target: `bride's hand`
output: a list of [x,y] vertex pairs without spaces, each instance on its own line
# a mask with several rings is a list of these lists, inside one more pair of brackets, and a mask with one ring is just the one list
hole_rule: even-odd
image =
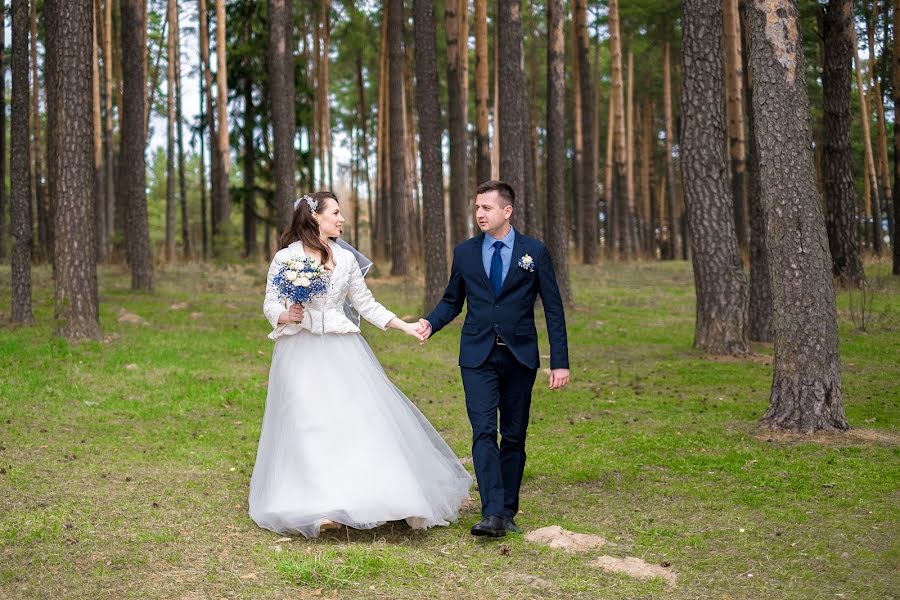
[[278,324],[297,323],[303,322],[304,314],[304,308],[302,304],[292,304],[289,309],[282,312],[279,317]]
[[419,342],[421,346],[425,343],[426,337],[419,333],[419,327],[418,323],[413,323],[403,322],[403,329],[404,333],[416,338]]

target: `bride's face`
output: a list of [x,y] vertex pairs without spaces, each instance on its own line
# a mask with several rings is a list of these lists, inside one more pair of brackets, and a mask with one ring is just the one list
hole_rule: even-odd
[[320,236],[324,237],[337,238],[342,235],[342,230],[345,220],[341,212],[339,204],[333,198],[326,198],[324,207],[320,213],[314,214],[319,226]]

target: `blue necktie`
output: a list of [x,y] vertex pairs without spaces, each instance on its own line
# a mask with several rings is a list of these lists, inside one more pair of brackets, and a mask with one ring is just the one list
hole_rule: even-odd
[[489,279],[495,294],[495,295],[499,295],[502,285],[502,277],[503,265],[500,251],[504,244],[502,241],[495,241],[493,245],[494,251],[491,262]]

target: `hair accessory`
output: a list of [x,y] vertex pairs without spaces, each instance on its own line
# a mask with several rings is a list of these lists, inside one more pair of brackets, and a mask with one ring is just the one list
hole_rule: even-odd
[[295,201],[293,205],[295,211],[299,205],[300,201],[306,201],[307,205],[311,212],[315,212],[318,207],[319,202],[308,195],[305,195]]

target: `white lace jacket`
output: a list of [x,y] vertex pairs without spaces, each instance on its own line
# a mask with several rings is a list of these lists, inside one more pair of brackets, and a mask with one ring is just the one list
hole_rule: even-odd
[[289,301],[279,299],[273,281],[284,261],[291,257],[305,257],[301,242],[295,242],[276,253],[269,269],[263,311],[266,317],[274,328],[268,337],[273,340],[285,335],[297,334],[304,328],[315,334],[338,333],[358,333],[361,329],[346,316],[343,307],[346,298],[356,311],[369,322],[383,330],[396,315],[376,301],[368,288],[356,259],[352,253],[333,242],[329,243],[335,262],[327,295],[313,300],[305,306],[304,317],[301,323],[278,324],[278,316],[289,307]]

